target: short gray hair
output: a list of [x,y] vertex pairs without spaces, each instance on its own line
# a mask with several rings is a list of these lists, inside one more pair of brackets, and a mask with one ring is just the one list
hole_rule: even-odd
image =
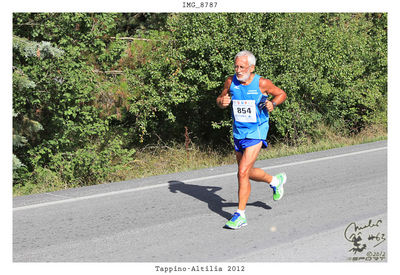
[[233,59],[236,60],[236,58],[240,57],[241,56],[247,56],[248,58],[248,60],[249,66],[256,65],[256,59],[252,52],[245,50],[243,50],[236,54],[235,58]]

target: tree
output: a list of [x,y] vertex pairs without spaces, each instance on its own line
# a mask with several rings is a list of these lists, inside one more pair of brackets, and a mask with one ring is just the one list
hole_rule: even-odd
[[30,113],[19,114],[18,112],[24,103],[29,104],[30,95],[36,87],[36,83],[33,81],[23,72],[22,67],[24,63],[29,63],[29,59],[34,58],[48,58],[62,56],[63,51],[55,47],[52,47],[49,42],[44,41],[40,43],[31,41],[17,36],[13,36],[14,63],[13,64],[13,90],[14,96],[13,107],[13,171],[25,166],[18,156],[18,149],[28,144],[28,140],[34,140],[36,137],[36,133],[43,129],[43,126],[37,121],[29,117]]

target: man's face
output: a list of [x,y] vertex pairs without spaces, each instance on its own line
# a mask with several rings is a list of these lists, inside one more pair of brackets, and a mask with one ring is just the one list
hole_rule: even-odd
[[239,81],[244,82],[248,80],[251,74],[254,70],[254,65],[250,66],[249,65],[247,56],[240,56],[235,59],[235,70],[236,76]]

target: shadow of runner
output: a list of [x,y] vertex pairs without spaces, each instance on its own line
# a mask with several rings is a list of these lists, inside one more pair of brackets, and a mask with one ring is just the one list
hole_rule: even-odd
[[[219,187],[213,186],[204,186],[191,184],[187,184],[183,182],[179,181],[169,181],[169,190],[174,193],[180,192],[191,196],[195,198],[208,204],[208,208],[212,211],[227,219],[231,218],[232,214],[223,210],[224,207],[237,207],[238,203],[229,202],[224,204],[225,199],[224,199],[215,193],[223,188]],[[261,201],[257,201],[252,203],[248,203],[247,206],[254,206],[263,208],[268,210],[272,208]]]

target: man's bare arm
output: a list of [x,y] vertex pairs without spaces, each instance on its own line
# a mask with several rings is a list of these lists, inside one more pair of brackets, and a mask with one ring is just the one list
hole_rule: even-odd
[[266,106],[269,112],[271,112],[274,108],[276,106],[284,102],[285,101],[287,96],[285,92],[281,89],[273,84],[271,80],[263,78],[260,79],[260,84],[259,84],[261,92],[265,93],[270,94],[274,97],[273,98],[272,100],[266,102]]
[[231,83],[232,83],[232,77],[228,77],[225,82],[224,87],[221,93],[217,98],[216,101],[218,106],[223,109],[230,105],[231,100],[229,91]]

